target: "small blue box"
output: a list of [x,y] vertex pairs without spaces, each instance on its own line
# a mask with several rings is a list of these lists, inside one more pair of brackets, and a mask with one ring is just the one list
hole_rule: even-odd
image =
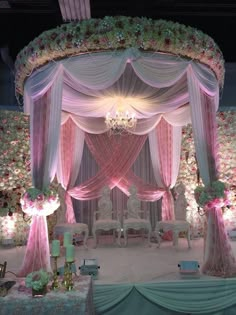
[[198,273],[199,271],[199,266],[200,268],[198,261],[180,261],[180,263],[178,265],[180,272],[180,273],[187,274],[191,274]]

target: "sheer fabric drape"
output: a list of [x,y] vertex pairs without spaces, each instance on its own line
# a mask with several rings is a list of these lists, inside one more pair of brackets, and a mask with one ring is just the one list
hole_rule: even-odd
[[[119,137],[114,136],[110,137],[106,134],[98,135],[94,135],[86,134],[86,142],[95,159],[97,163],[102,169],[107,167],[108,164],[112,165],[112,170],[115,169],[114,164],[117,159],[121,162],[125,158],[127,161],[127,168],[122,167],[119,171],[120,171],[119,176],[110,176],[112,184],[112,188],[116,186],[127,195],[129,195],[129,188],[133,183],[138,189],[138,195],[141,200],[148,201],[154,201],[161,198],[164,192],[163,189],[159,189],[156,187],[145,182],[139,177],[132,172],[131,168],[138,156],[148,136],[140,136],[130,135]],[[127,148],[131,148],[128,151]]]
[[163,196],[162,205],[162,220],[175,220],[173,197],[172,198],[171,188],[173,188],[176,182],[178,174],[180,161],[180,154],[182,134],[182,128],[178,126],[172,126],[168,123],[162,118],[156,129],[152,130],[149,134],[150,152],[151,156],[155,179],[159,187],[163,188],[165,192]]
[[65,221],[69,223],[75,223],[76,221],[72,202],[71,197],[68,191],[74,187],[79,173],[84,143],[84,132],[74,123],[70,117],[61,125],[58,161],[57,174],[57,178],[66,192],[65,198],[66,204],[66,216]]

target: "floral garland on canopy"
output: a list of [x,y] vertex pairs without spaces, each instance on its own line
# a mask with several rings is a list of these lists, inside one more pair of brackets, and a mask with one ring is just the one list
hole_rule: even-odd
[[21,198],[21,204],[23,212],[24,212],[29,215],[47,216],[53,213],[60,206],[60,202],[59,197],[57,193],[53,188],[49,189],[49,188],[42,190],[42,191],[36,188],[29,188]]
[[15,78],[16,84],[16,96],[23,95],[25,79],[37,68],[51,61],[67,57],[85,53],[102,51],[106,50],[110,51],[135,47],[144,51],[163,52],[190,58],[198,61],[209,66],[214,72],[222,88],[224,80],[224,61],[222,53],[218,46],[210,36],[195,28],[171,21],[159,20],[154,20],[147,18],[118,16],[116,17],[107,16],[102,19],[91,19],[65,24],[53,29],[44,32],[32,41],[18,54],[15,65],[16,74]]
[[195,199],[199,206],[207,210],[209,210],[215,208],[219,208],[230,205],[230,199],[229,201],[230,193],[230,192],[226,186],[223,182],[218,180],[211,183],[211,185],[207,186],[198,186],[194,191]]

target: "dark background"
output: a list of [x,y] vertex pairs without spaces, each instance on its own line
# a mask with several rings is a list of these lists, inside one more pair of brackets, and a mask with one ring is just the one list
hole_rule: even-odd
[[[236,61],[236,42],[235,38],[236,24],[236,0],[226,1],[210,0],[204,1],[180,0],[158,0],[154,1],[148,0],[144,0],[141,5],[139,0],[90,0],[91,10],[91,17],[97,18],[101,18],[107,15],[112,15],[141,16],[156,19],[160,18],[179,22],[199,29],[211,36],[220,47],[227,62],[231,62]],[[0,42],[1,45],[8,44],[12,58],[15,59],[17,53],[33,39],[43,31],[57,26],[63,23],[63,21],[60,10],[58,0],[0,0]],[[1,8],[5,6],[11,8]]]
[[[163,19],[181,23],[197,28],[212,37],[219,46],[222,51],[226,64],[226,76],[224,88],[220,98],[220,107],[236,109],[236,5],[236,0],[225,1],[211,0],[202,1],[200,0],[144,0],[141,5],[139,0],[90,0],[91,12],[91,17],[98,18],[102,18],[108,15],[113,16],[118,15],[148,17],[155,19]],[[0,0],[0,47],[8,46],[9,50],[9,54],[13,62],[20,50],[36,37],[44,31],[55,27],[65,22],[62,17],[58,0]],[[0,106],[5,105],[16,105],[16,100],[14,94],[14,75],[11,74],[9,68],[3,62],[0,55]]]

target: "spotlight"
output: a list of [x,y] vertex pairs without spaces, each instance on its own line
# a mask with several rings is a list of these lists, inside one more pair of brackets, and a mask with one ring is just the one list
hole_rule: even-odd
[[100,266],[98,266],[97,261],[97,259],[83,259],[82,262],[81,266],[79,268],[81,276],[82,275],[90,275],[94,278],[92,279],[97,279],[98,273],[98,269],[100,269]]

